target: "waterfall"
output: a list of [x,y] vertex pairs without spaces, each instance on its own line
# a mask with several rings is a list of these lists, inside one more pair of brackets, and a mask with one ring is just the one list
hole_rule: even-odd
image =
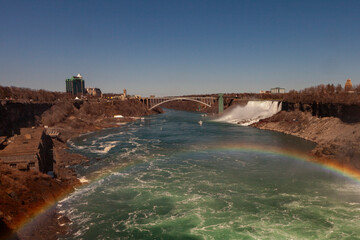
[[280,111],[281,111],[281,102],[275,101],[249,101],[246,106],[242,106],[238,105],[232,108],[226,110],[219,118],[215,119],[215,121],[224,122],[234,123],[242,125],[247,126],[254,123],[259,121],[259,120],[267,118],[272,116]]

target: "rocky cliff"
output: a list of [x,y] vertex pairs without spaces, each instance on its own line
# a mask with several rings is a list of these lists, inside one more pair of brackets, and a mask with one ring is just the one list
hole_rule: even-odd
[[48,103],[33,103],[4,103],[0,105],[0,136],[10,136],[14,134],[19,134],[20,128],[29,127],[36,125],[38,120],[39,120],[41,115],[47,110],[51,108],[52,104]]
[[287,111],[293,111],[298,110],[302,112],[310,112],[314,116],[321,118],[326,117],[335,117],[346,123],[355,123],[360,122],[360,104],[353,104],[331,103],[320,103],[314,102],[310,104],[306,103],[297,103],[284,101],[282,105],[282,110]]
[[329,104],[321,104],[317,103],[309,104],[294,103],[284,102],[282,106],[282,111],[271,117],[260,121],[252,125],[258,128],[281,132],[303,138],[317,143],[318,145],[312,152],[315,156],[321,158],[332,159],[342,164],[349,165],[360,171],[360,148],[359,144],[360,138],[360,128],[359,105]]

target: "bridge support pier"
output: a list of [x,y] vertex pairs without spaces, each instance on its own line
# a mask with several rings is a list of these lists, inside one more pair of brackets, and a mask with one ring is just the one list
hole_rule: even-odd
[[219,96],[218,100],[218,108],[219,106],[218,110],[218,113],[222,113],[224,109],[224,107],[223,94],[221,93],[217,95]]

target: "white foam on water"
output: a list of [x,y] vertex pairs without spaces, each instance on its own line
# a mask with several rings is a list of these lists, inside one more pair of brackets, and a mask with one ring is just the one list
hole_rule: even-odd
[[89,181],[85,176],[81,176],[83,177],[78,178],[81,184],[82,183],[88,183]]
[[303,204],[299,201],[292,201],[292,202],[284,204],[283,203],[283,207],[285,207],[291,209],[303,208],[304,207]]
[[88,147],[86,146],[79,146],[75,144],[75,143],[70,140],[67,141],[67,142],[72,148],[76,148],[77,149],[82,150]]
[[119,141],[109,141],[111,142],[107,142],[100,144],[101,145],[95,148],[102,148],[102,150],[100,149],[89,149],[90,152],[95,153],[105,154],[107,153],[119,143]]
[[111,175],[116,176],[123,176],[121,177],[127,176],[130,174],[128,173],[116,172],[112,172]]
[[201,195],[197,194],[193,194],[193,195],[185,199],[178,202],[178,204],[187,204],[195,202],[204,202],[206,201],[204,197]]
[[79,137],[89,135],[93,133],[91,132],[85,132],[87,133],[83,133],[79,135]]
[[79,188],[75,188],[75,191],[65,198],[59,201],[57,205],[57,207],[61,208],[64,205],[61,203],[66,203],[66,202],[80,198],[84,196],[87,196],[95,192],[95,190],[103,184],[104,180],[105,179],[100,179],[99,181],[93,182],[85,187]]
[[275,101],[249,101],[246,106],[242,106],[238,105],[226,111],[218,118],[213,121],[220,122],[226,122],[238,124],[245,126],[247,126],[257,122],[262,119],[268,118],[281,111],[281,102]]
[[101,140],[106,139],[112,137],[116,137],[124,134],[124,132],[119,132],[110,134],[107,135],[102,137],[99,137],[96,139]]

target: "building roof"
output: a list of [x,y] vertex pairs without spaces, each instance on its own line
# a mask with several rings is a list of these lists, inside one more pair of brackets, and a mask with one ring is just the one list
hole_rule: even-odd
[[8,143],[8,145],[2,150],[0,150],[0,160],[2,156],[3,157],[7,157],[28,155],[32,155],[37,153],[38,152],[38,148],[42,134],[44,130],[45,129],[39,128],[32,129],[28,128],[23,128],[20,135],[14,136],[12,142]]
[[78,81],[84,81],[84,79],[76,77],[77,76],[74,76],[71,78],[65,80],[73,81],[77,80]]

